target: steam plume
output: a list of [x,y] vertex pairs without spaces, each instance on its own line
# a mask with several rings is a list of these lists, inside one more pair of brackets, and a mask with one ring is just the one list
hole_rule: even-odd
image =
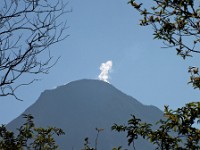
[[101,64],[100,68],[101,72],[98,77],[100,80],[104,81],[109,83],[108,79],[109,77],[109,75],[108,75],[112,67],[112,61],[110,60],[106,62]]

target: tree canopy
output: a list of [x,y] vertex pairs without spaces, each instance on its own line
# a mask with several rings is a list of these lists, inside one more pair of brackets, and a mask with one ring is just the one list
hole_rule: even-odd
[[113,130],[120,132],[127,132],[128,144],[131,145],[132,143],[134,148],[134,141],[138,139],[139,136],[147,140],[155,145],[155,149],[162,150],[186,150],[190,149],[192,150],[196,150],[200,148],[199,142],[200,138],[200,130],[194,126],[197,121],[199,124],[200,118],[200,102],[192,102],[194,103],[189,103],[185,105],[185,106],[174,111],[170,110],[168,106],[165,106],[164,114],[165,118],[158,121],[157,124],[159,126],[158,129],[154,130],[153,131],[152,126],[154,125],[143,122],[138,118],[136,116],[132,115],[132,119],[128,120],[128,125],[120,125],[114,124],[112,127]]
[[153,34],[155,39],[163,40],[164,43],[166,47],[175,47],[178,55],[182,56],[184,59],[189,56],[192,56],[192,53],[200,53],[199,47],[200,41],[200,10],[198,2],[194,0],[152,0],[153,5],[149,8],[149,7],[145,8],[143,3],[139,3],[134,0],[130,0],[128,3],[132,5],[137,11],[139,11],[141,17],[140,24],[142,26],[147,26],[151,25],[153,28]]
[[[145,8],[143,7],[144,3],[138,3],[134,0],[130,0],[128,3],[135,9],[139,12],[141,17],[140,24],[142,26],[151,26],[153,30],[154,39],[162,40],[164,44],[167,48],[176,48],[177,54],[185,59],[188,57],[192,57],[192,55],[196,53],[200,53],[199,47],[200,37],[200,11],[198,2],[194,0],[153,0],[154,4],[153,6]],[[164,113],[164,119],[162,119],[157,122],[158,128],[155,130],[151,129],[153,125],[142,121],[133,114],[127,125],[120,125],[114,124],[111,129],[120,132],[127,132],[128,144],[130,145],[132,144],[134,148],[134,141],[141,137],[147,140],[155,145],[155,149],[164,150],[189,150],[187,149],[195,150],[200,149],[200,129],[196,127],[199,122],[200,124],[200,102],[191,102],[180,108],[173,110],[169,109],[169,106],[165,106]],[[199,71],[198,67],[193,66],[189,66],[188,72],[190,73],[190,80],[188,83],[192,84],[194,88],[200,89],[200,80]]]
[[54,134],[55,135],[59,136],[65,134],[63,130],[59,128],[53,127],[43,128],[39,127],[35,127],[34,120],[33,122],[34,117],[33,116],[29,114],[30,115],[23,115],[26,120],[26,121],[22,126],[17,129],[18,130],[18,134],[13,133],[15,132],[9,131],[8,131],[6,127],[4,125],[0,126],[0,149],[5,150],[21,150],[26,149],[45,150],[53,150],[58,149],[59,146],[56,143]]

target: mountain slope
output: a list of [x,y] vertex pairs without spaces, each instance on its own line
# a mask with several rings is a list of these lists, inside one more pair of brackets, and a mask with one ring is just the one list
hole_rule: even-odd
[[[40,126],[44,127],[51,126],[55,126],[63,129],[66,133],[66,135],[58,138],[57,141],[59,144],[61,149],[67,149],[80,150],[83,146],[83,142],[85,137],[89,137],[91,145],[94,145],[94,141],[96,137],[96,132],[95,128],[102,128],[105,130],[100,133],[98,144],[98,150],[111,150],[113,147],[123,145],[121,146],[127,147],[127,142],[126,135],[121,133],[117,133],[111,130],[112,123],[122,124],[126,123],[129,118],[131,113],[142,119],[142,121],[146,121],[150,123],[154,123],[162,117],[163,113],[157,108],[153,106],[147,106],[142,104],[133,98],[123,93],[111,85],[105,82],[97,80],[88,80],[84,79],[86,80],[81,80],[72,82],[66,85],[55,88],[57,89],[48,90],[44,91],[35,103],[27,109],[24,113],[27,114],[32,114],[35,118],[36,126]],[[136,148],[143,150],[148,150],[153,149],[152,145],[140,139],[136,143]],[[13,130],[18,127],[23,123],[22,117],[20,116],[7,125],[8,128]]]

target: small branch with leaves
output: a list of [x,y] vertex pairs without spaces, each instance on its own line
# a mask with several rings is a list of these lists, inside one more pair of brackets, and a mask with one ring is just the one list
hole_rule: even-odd
[[177,51],[177,54],[185,59],[187,57],[191,57],[193,53],[200,53],[199,47],[200,41],[200,13],[199,4],[193,0],[179,1],[181,0],[153,0],[154,4],[150,7],[148,5],[145,9],[143,3],[138,3],[134,0],[131,0],[127,3],[132,5],[140,14],[141,14],[142,18],[140,21],[140,25],[143,26],[147,26],[151,25],[153,28],[154,32],[153,34],[155,39],[163,40],[163,44],[164,43],[166,47],[175,47]]

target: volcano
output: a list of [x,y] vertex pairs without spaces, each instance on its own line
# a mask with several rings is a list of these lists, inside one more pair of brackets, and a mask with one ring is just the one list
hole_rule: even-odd
[[[98,80],[83,79],[83,80],[74,81],[62,86],[57,87],[56,89],[46,90],[41,94],[37,101],[23,112],[23,114],[31,114],[35,117],[34,121],[37,127],[44,127],[55,126],[64,130],[66,134],[60,137],[56,137],[56,141],[60,147],[61,150],[81,150],[84,146],[84,138],[88,137],[91,146],[95,146],[95,139],[97,135],[96,129],[102,129],[98,137],[98,150],[110,150],[114,147],[123,146],[123,148],[134,149],[130,146],[129,148],[125,133],[119,133],[115,131],[111,131],[111,127],[114,123],[121,124],[126,124],[128,119],[130,119],[132,114],[144,121],[153,124],[163,117],[163,112],[154,106],[144,105],[132,97],[127,95],[108,83]],[[154,149],[153,145],[147,141],[140,138],[135,143],[136,149],[143,150],[149,150]],[[7,125],[7,128],[14,131],[24,123],[24,120],[21,115]]]

